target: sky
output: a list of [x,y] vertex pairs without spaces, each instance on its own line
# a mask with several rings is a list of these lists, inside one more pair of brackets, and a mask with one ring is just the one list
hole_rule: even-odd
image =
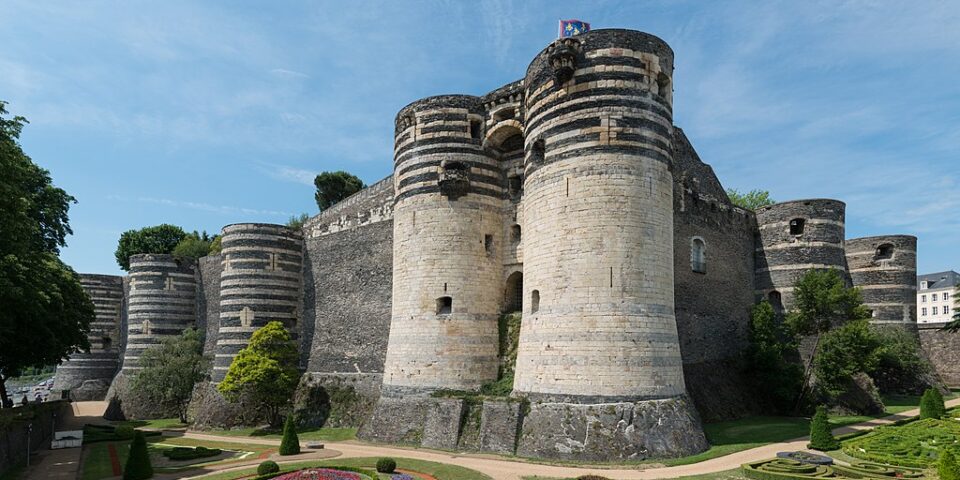
[[236,1],[3,1],[0,5],[0,96],[10,112],[29,119],[21,139],[24,150],[79,202],[69,210],[73,232],[61,257],[81,273],[122,274],[112,254],[122,231],[163,223],[216,233],[225,225],[240,222],[283,223],[300,212],[317,214],[312,178],[323,170],[347,170],[370,184],[391,174],[394,115],[402,106],[425,96],[448,93],[482,94],[522,77],[532,58],[556,37],[557,19],[580,18],[596,28],[626,28],[646,31],[667,40],[675,52],[674,119],[727,188],[769,190],[774,199],[835,198],[847,202],[847,238],[886,234],[918,235],[920,273],[960,269],[960,35],[960,2],[789,1],[723,2],[697,1],[310,1],[258,2]]

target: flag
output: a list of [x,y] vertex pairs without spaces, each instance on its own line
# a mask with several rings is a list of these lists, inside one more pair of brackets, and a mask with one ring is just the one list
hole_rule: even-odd
[[576,19],[572,19],[570,20],[559,20],[559,29],[558,38],[569,37],[590,31],[590,24]]

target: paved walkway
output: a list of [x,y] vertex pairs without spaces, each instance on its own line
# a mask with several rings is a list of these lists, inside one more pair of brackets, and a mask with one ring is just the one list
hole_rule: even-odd
[[[47,448],[39,452],[36,457],[31,459],[32,464],[23,474],[22,478],[31,479],[58,479],[73,480],[79,477],[78,473],[80,468],[82,448],[76,448],[52,450]],[[59,419],[55,427],[57,431],[74,430],[81,430],[84,424],[91,423],[108,423],[101,418],[108,402],[74,402],[63,418]]]
[[[412,449],[360,443],[355,441],[337,442],[327,442],[329,450],[321,451],[327,459],[333,453],[339,453],[338,458],[373,457],[389,456],[410,458],[456,465],[482,472],[498,480],[518,480],[525,476],[537,476],[570,478],[591,473],[621,480],[652,480],[713,473],[734,469],[745,463],[774,457],[778,451],[806,450],[807,437],[804,437],[759,447],[689,465],[666,467],[652,465],[640,465],[630,468],[580,467],[557,466],[515,461],[494,455],[450,453],[425,449]],[[920,414],[918,408],[898,414],[836,429],[833,432],[837,435],[875,427]],[[184,437],[205,440],[266,445],[279,445],[279,441],[261,438],[220,436],[186,431]],[[281,463],[317,459],[321,458],[319,452],[310,452],[294,457],[284,457]],[[227,471],[247,468],[260,462],[254,461],[239,467],[235,464],[218,471]],[[947,402],[948,407],[960,405],[960,399],[954,399]],[[200,478],[213,472],[205,472],[192,478]]]

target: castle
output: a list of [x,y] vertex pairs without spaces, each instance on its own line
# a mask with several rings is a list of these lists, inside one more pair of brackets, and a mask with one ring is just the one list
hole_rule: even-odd
[[[231,426],[241,414],[212,388],[256,329],[275,319],[283,322],[301,345],[303,378],[294,403],[301,421],[359,426],[361,439],[546,458],[597,460],[681,456],[708,448],[699,421],[744,416],[756,408],[736,361],[747,344],[750,308],[763,297],[780,309],[791,308],[793,283],[808,269],[836,268],[861,289],[876,323],[917,331],[941,376],[950,384],[960,385],[960,340],[916,323],[916,237],[902,235],[845,239],[844,202],[825,199],[788,201],[751,212],[732,205],[710,166],[701,161],[683,131],[672,123],[673,52],[663,40],[644,32],[610,29],[557,40],[533,58],[524,78],[482,96],[448,95],[425,98],[403,108],[396,116],[394,174],[308,220],[300,232],[276,225],[240,224],[223,227],[221,252],[188,265],[168,255],[133,255],[128,277],[81,276],[97,307],[90,354],[77,354],[58,369],[55,389],[69,389],[74,399],[110,399],[112,416],[145,417],[164,415],[128,388],[142,350],[193,325],[206,332],[205,352],[215,358],[210,380],[196,387],[190,414],[198,426]],[[477,401],[448,392],[473,392],[496,379],[503,368],[501,314],[522,311],[512,396]]]

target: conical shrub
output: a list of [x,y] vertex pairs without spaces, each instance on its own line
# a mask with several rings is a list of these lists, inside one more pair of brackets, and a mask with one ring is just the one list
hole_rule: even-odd
[[292,414],[286,418],[283,430],[283,434],[281,444],[279,450],[279,455],[295,455],[300,453],[300,449],[299,440],[297,435],[292,417]]
[[123,480],[141,480],[148,479],[153,477],[153,471],[149,455],[145,438],[141,431],[136,431],[133,438],[128,457],[123,472]]
[[921,399],[920,408],[920,415],[921,419],[933,418],[938,419],[946,415],[946,409],[943,397],[937,389],[933,388],[929,388],[924,393]]
[[840,442],[833,436],[829,422],[826,408],[823,406],[819,406],[811,422],[810,441],[807,448],[823,451],[828,451],[835,450],[840,448]]

